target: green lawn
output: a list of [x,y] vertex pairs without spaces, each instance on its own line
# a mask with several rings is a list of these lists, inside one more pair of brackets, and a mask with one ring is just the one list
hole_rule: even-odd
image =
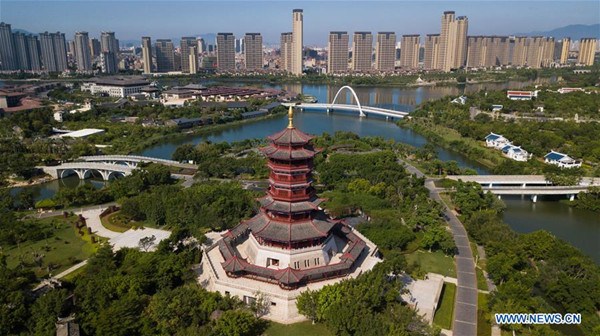
[[323,324],[313,324],[308,321],[293,324],[287,325],[271,322],[269,327],[264,334],[266,336],[334,336]]
[[456,273],[455,268],[454,261],[452,257],[444,255],[441,251],[430,252],[418,250],[413,253],[407,254],[405,255],[407,262],[409,265],[415,262],[419,265],[422,271],[435,273],[451,277],[456,277]]
[[[38,277],[42,277],[48,274],[50,265],[52,274],[58,274],[73,265],[90,257],[96,251],[98,244],[91,244],[91,238],[86,229],[82,229],[84,235],[80,236],[71,222],[75,220],[75,216],[67,219],[58,216],[40,220],[41,224],[46,224],[53,223],[55,228],[52,236],[35,242],[26,242],[22,243],[18,246],[12,246],[3,251],[7,258],[7,263],[9,267],[16,267],[21,260],[28,268],[33,270]],[[41,262],[36,263],[34,259],[36,255],[41,256]]]
[[456,289],[456,285],[449,283],[445,283],[442,291],[442,295],[436,311],[434,317],[434,324],[438,326],[443,329],[451,330],[452,328],[453,313],[455,297]]
[[483,293],[478,293],[478,308],[477,315],[478,319],[477,324],[477,336],[491,336],[491,315],[488,309],[487,303],[488,299],[488,295]]
[[477,287],[479,290],[483,290],[487,291],[488,289],[486,280],[482,270],[480,268],[476,268],[477,283]]

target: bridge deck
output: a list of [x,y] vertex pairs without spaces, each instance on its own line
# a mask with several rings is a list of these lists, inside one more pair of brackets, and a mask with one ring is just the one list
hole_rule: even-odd
[[580,192],[587,192],[588,187],[584,186],[574,186],[570,187],[556,186],[548,186],[544,187],[527,187],[523,188],[517,187],[484,187],[483,190],[492,192],[493,194],[500,195],[570,195],[577,194]]
[[150,162],[157,163],[169,166],[188,169],[197,169],[196,165],[177,162],[178,161],[164,159],[141,156],[131,155],[99,155],[95,156],[83,156],[78,159],[88,162],[120,161],[125,162],[125,161],[132,162]]
[[[461,180],[464,182],[474,182],[482,184],[494,184],[498,185],[505,184],[528,184],[547,185],[552,184],[548,181],[547,181],[544,175],[449,175],[445,178],[453,180]],[[600,178],[588,177],[583,177],[580,184],[581,186],[600,185]]]
[[341,104],[314,103],[303,103],[295,106],[308,109],[314,108],[315,109],[330,109],[347,110],[359,112],[362,108],[363,113],[381,115],[389,117],[398,118],[402,118],[408,115],[410,113],[402,111],[399,111],[377,107],[367,106],[361,106],[360,109],[358,105]]

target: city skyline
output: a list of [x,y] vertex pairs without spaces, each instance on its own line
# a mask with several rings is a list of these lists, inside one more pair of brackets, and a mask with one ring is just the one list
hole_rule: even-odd
[[[323,3],[286,1],[274,2],[247,2],[231,1],[235,10],[224,12],[218,3],[209,1],[164,3],[151,0],[148,6],[140,6],[140,1],[119,2],[119,11],[109,10],[112,6],[100,6],[95,2],[42,2],[4,1],[0,6],[1,11],[0,20],[11,23],[14,29],[22,29],[36,34],[46,31],[61,31],[69,38],[79,31],[87,31],[91,37],[97,36],[103,31],[115,31],[123,41],[141,41],[141,36],[151,36],[158,39],[192,36],[229,31],[239,38],[249,31],[261,32],[265,45],[278,45],[281,32],[289,31],[289,12],[294,8],[303,8],[305,13],[304,45],[326,46],[329,31],[392,31],[399,36],[409,34],[423,35],[438,32],[440,28],[439,13],[446,10],[453,10],[469,18],[469,35],[507,35],[552,29],[572,24],[599,24],[600,3],[593,1],[579,1],[557,2],[537,1],[519,2],[519,12],[509,2],[467,1],[451,3],[428,1],[418,3],[405,1],[368,3],[364,2],[352,2],[347,6],[340,6],[334,2]],[[189,9],[182,13],[177,4],[185,5]],[[170,18],[176,13],[178,18],[174,23]],[[257,15],[264,18],[266,14],[268,19],[256,20]],[[65,21],[65,11],[70,14]]]

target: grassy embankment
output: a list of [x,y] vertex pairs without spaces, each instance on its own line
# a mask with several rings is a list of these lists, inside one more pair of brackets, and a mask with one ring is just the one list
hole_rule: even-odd
[[452,329],[453,314],[454,308],[454,304],[456,292],[456,285],[451,283],[445,283],[443,287],[442,293],[440,299],[438,303],[438,307],[435,313],[433,323],[443,329],[450,330]]
[[58,216],[39,220],[38,223],[42,224],[50,224],[54,226],[53,235],[45,239],[33,242],[25,242],[11,247],[7,249],[3,249],[3,253],[7,256],[7,263],[9,267],[15,267],[20,263],[33,270],[38,277],[43,277],[49,274],[57,274],[78,263],[88,258],[97,250],[98,244],[93,244],[91,240],[91,236],[85,228],[81,229],[83,236],[79,235],[74,225],[76,218],[75,216],[65,218]]
[[407,128],[423,136],[436,145],[463,155],[468,159],[476,162],[491,170],[504,161],[508,160],[499,151],[491,150],[483,145],[483,142],[474,139],[463,137],[455,130],[450,128],[439,125],[435,125],[426,121],[415,119],[397,122],[400,127]]
[[313,324],[308,321],[287,325],[271,322],[268,328],[263,335],[267,336],[332,336],[333,334],[322,324]]

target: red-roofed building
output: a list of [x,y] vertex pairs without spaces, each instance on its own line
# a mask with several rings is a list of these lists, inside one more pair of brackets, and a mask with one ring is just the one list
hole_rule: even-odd
[[288,128],[268,137],[270,143],[260,151],[268,157],[269,179],[270,186],[265,196],[259,198],[260,210],[254,217],[241,223],[227,232],[205,252],[202,275],[200,281],[206,289],[237,296],[245,302],[252,302],[258,290],[265,294],[271,299],[271,310],[267,318],[284,323],[302,320],[295,305],[295,299],[304,288],[311,283],[311,288],[318,288],[346,277],[355,276],[373,267],[380,259],[375,245],[342,221],[331,219],[319,206],[323,200],[318,198],[312,184],[313,157],[320,151],[310,144],[312,137],[293,127],[293,114],[290,106]]
[[530,100],[533,98],[537,98],[537,91],[518,91],[511,90],[507,91],[507,98],[508,98],[512,100]]

